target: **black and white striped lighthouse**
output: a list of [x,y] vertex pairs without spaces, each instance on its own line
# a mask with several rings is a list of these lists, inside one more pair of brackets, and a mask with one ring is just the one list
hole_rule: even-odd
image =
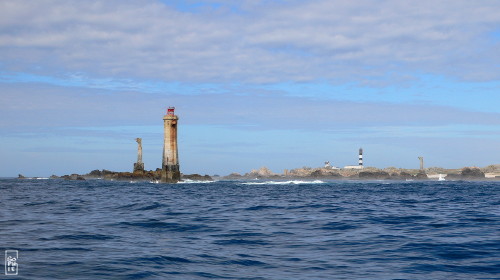
[[363,167],[363,150],[361,147],[359,150],[359,166],[362,167]]

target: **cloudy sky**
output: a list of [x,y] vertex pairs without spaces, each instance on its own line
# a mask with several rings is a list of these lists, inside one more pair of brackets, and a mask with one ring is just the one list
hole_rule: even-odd
[[155,169],[161,165],[163,116],[168,106],[175,106],[179,118],[179,149],[182,172],[225,175],[231,172],[246,172],[265,165],[275,172],[303,166],[317,167],[328,161],[337,166],[356,164],[358,147],[364,147],[367,166],[418,168],[418,156],[424,156],[427,166],[459,167],[500,164],[500,1],[436,0],[429,1],[265,0],[234,1],[226,0],[121,0],[91,1],[45,0],[1,0],[0,8],[0,176],[47,176],[52,174],[85,173],[94,169],[131,170],[136,157],[136,137],[142,137],[146,169]]

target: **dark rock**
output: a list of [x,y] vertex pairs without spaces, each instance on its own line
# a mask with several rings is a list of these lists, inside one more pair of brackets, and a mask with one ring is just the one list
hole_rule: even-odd
[[18,174],[18,179],[26,179],[26,177],[21,174]]
[[317,169],[312,172],[307,176],[305,176],[311,178],[326,179],[336,179],[342,177],[337,171],[330,170],[324,169]]
[[82,176],[78,174],[72,174],[70,175],[64,175],[59,178],[61,178],[65,180],[84,180],[86,179]]
[[161,172],[159,171],[154,171],[132,172],[134,173],[128,172],[112,172],[114,171],[103,170],[102,173],[102,177],[103,179],[112,180],[123,180],[140,181],[155,180],[159,180],[161,176]]
[[382,171],[361,171],[360,173],[359,171],[358,178],[361,179],[373,179],[382,180],[391,178],[390,174],[388,172]]
[[237,173],[232,173],[224,177],[223,178],[227,180],[239,180],[244,178],[241,174]]
[[461,174],[460,174],[450,173],[452,174],[447,174],[446,176],[446,180],[461,180],[462,178]]
[[466,168],[462,168],[459,174],[454,173],[452,174],[447,174],[446,179],[449,180],[469,180],[478,179],[482,179],[486,178],[484,172],[480,169],[476,167],[464,167]]
[[423,171],[421,171],[415,175],[415,179],[422,180],[427,180],[428,178],[427,174]]
[[404,171],[403,171],[399,173],[395,172],[390,174],[391,175],[391,179],[400,180],[413,179],[413,176],[411,174]]
[[109,175],[117,173],[117,172],[110,171],[105,169],[104,168],[101,172],[101,174],[102,176]]
[[97,178],[102,176],[102,172],[99,170],[94,170],[92,171],[86,175],[93,177],[97,177]]
[[462,169],[461,174],[462,179],[478,179],[485,178],[485,175],[479,168],[475,167],[466,167]]
[[413,176],[409,173],[403,171],[403,172],[400,173],[400,177],[406,179],[408,179],[412,177]]
[[182,174],[181,179],[187,180],[202,181],[213,181],[213,180],[209,175],[205,175],[203,176],[199,174]]

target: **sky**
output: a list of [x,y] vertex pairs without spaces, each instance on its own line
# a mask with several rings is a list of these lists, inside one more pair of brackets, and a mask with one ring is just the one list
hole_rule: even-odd
[[365,166],[419,168],[418,156],[423,156],[426,167],[439,166],[449,168],[500,164],[500,0],[434,0],[410,1],[406,0],[366,1],[329,0],[205,0],[108,0],[104,1],[40,0],[1,0],[0,8],[0,177],[61,175],[101,169],[131,171],[137,156],[137,136],[142,138],[145,168],[151,170],[161,167],[163,143],[163,116],[169,106],[175,106],[179,119],[179,152],[181,172],[224,175],[234,172],[244,173],[265,166],[280,174],[285,169],[323,166],[325,161],[340,167],[357,164],[358,148],[364,148]]

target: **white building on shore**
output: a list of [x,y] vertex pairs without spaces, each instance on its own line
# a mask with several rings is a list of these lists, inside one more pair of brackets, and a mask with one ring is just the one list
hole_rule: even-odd
[[350,166],[345,166],[344,169],[363,169],[363,166],[361,165],[348,165]]

